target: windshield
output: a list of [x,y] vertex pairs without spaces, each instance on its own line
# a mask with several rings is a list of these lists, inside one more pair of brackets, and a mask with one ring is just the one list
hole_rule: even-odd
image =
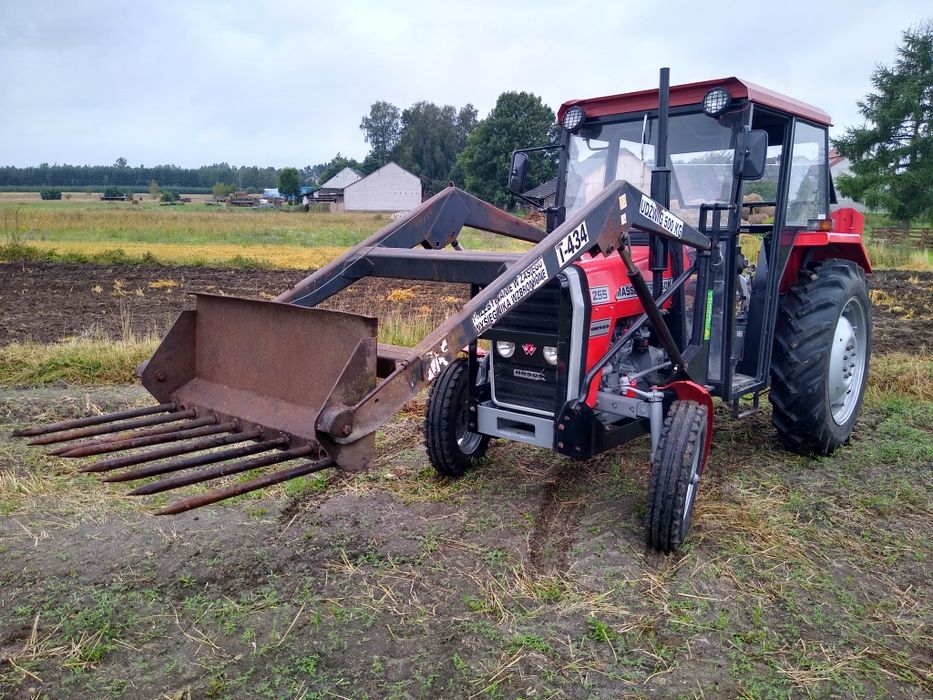
[[[586,125],[570,141],[564,204],[568,217],[580,209],[613,181],[625,180],[646,193],[650,192],[651,169],[655,164],[655,151],[657,139],[657,117],[608,124]],[[733,129],[701,113],[674,115],[669,118],[668,149],[672,173],[671,192],[671,209],[690,224],[698,225],[700,205],[706,203],[728,203],[731,194],[733,149]]]

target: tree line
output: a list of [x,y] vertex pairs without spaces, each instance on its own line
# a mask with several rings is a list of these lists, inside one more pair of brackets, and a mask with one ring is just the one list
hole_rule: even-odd
[[0,166],[0,188],[35,190],[45,188],[56,188],[64,190],[78,190],[91,188],[96,191],[114,187],[136,191],[146,191],[154,180],[161,188],[196,192],[209,192],[216,183],[227,183],[238,189],[275,187],[279,171],[272,167],[246,166],[233,166],[223,163],[195,168],[182,168],[174,165],[138,166],[129,166],[125,158],[120,157],[113,165],[76,165],[44,163],[31,167]]

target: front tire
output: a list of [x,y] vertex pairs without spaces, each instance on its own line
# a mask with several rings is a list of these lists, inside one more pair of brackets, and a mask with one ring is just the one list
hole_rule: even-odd
[[776,325],[772,365],[772,384],[769,399],[773,407],[773,422],[782,445],[797,453],[828,455],[849,440],[859,415],[867,382],[871,343],[870,303],[863,269],[851,262],[832,258],[803,274],[783,302]]
[[461,477],[485,456],[490,436],[469,431],[469,376],[467,360],[458,358],[443,370],[433,384],[427,404],[425,424],[425,444],[430,462],[439,474],[448,477]]
[[706,407],[694,401],[682,400],[673,403],[666,417],[652,463],[649,485],[645,526],[647,547],[666,553],[674,551],[680,547],[689,532],[700,476],[704,468],[708,424]]

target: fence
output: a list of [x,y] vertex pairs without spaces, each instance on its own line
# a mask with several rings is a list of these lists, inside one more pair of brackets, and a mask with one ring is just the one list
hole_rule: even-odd
[[871,229],[868,239],[870,243],[880,243],[908,247],[933,248],[933,229],[927,228],[911,228],[907,232],[898,227],[876,227]]

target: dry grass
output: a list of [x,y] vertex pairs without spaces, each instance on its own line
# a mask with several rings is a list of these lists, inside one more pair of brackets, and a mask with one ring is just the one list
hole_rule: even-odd
[[872,398],[885,393],[914,397],[933,402],[933,356],[919,356],[900,353],[872,356],[869,374],[868,396]]
[[251,262],[259,266],[287,269],[316,269],[330,262],[347,250],[341,247],[317,247],[313,248],[283,245],[256,245],[214,244],[210,245],[163,243],[143,243],[121,242],[116,248],[112,242],[94,241],[50,241],[30,240],[28,246],[66,259],[83,256],[92,257],[109,257],[116,251],[121,251],[125,257],[136,258],[138,262],[155,262],[179,265],[188,265],[243,266]]
[[0,348],[0,384],[25,385],[43,385],[61,382],[76,384],[117,384],[132,383],[136,381],[134,370],[139,363],[150,357],[158,342],[153,338],[138,339],[132,337],[116,341],[98,336],[87,338],[74,338],[57,344],[15,343]]

